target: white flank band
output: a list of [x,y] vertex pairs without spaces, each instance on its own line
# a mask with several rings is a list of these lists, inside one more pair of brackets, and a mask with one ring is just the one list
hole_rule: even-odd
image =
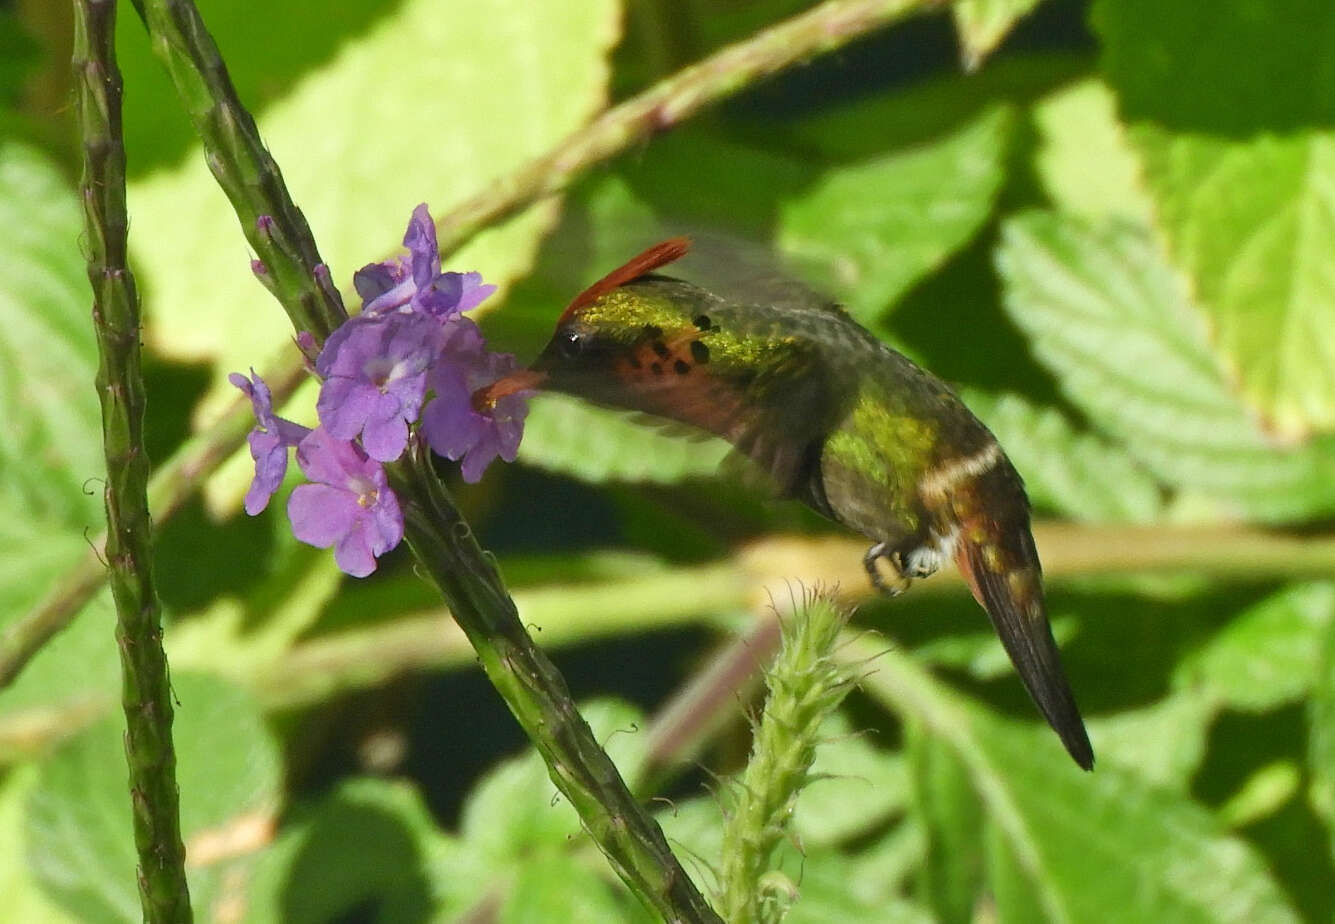
[[1002,452],[999,444],[993,442],[973,455],[952,460],[925,474],[919,482],[919,495],[925,499],[942,499],[957,485],[963,481],[986,472],[995,466],[1002,459]]

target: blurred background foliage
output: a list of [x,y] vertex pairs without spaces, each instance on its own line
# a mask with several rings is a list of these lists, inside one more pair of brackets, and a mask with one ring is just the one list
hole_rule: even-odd
[[[778,863],[801,892],[788,921],[1329,921],[1335,911],[1335,437],[1335,9],[1328,2],[965,0],[790,71],[594,170],[567,192],[481,235],[450,262],[502,286],[485,320],[495,342],[529,359],[572,294],[658,237],[683,230],[750,246],[841,302],[872,331],[958,387],[1011,453],[1036,503],[1055,625],[1100,763],[1082,775],[1037,720],[980,611],[948,574],[895,601],[867,599],[855,541],[811,515],[761,498],[715,474],[720,452],[557,397],[537,399],[518,462],[457,493],[599,732],[704,887],[711,886],[721,824],[712,781],[745,759],[753,687],[709,688],[714,660],[754,635],[792,579],[838,581],[860,607],[851,657],[876,657],[833,727]],[[186,510],[159,525],[157,573],[168,614],[185,830],[197,919],[222,921],[641,920],[648,914],[615,883],[403,550],[359,583],[292,539],[279,507],[252,521],[239,512],[249,463],[243,456],[220,468]],[[810,4],[796,0],[397,0],[205,0],[200,6],[338,281],[391,250],[413,205],[425,198],[437,215],[573,131],[601,107]],[[69,10],[59,2],[0,3],[0,387],[7,439],[0,443],[0,627],[19,618],[66,578],[99,528],[101,466],[69,94]],[[145,301],[151,455],[160,462],[221,408],[225,375],[289,350],[284,318],[249,273],[247,248],[134,15],[121,13],[133,254]],[[11,921],[138,920],[109,600],[101,595],[0,694],[0,894]]]

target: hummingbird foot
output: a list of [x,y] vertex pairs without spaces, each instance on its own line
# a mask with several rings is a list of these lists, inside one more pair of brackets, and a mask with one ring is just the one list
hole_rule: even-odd
[[[909,588],[912,582],[911,578],[906,572],[899,551],[890,549],[885,542],[879,542],[869,548],[863,559],[864,567],[874,588],[880,593],[893,597],[899,595]],[[878,562],[883,557],[894,571],[896,578],[894,582],[888,584]]]

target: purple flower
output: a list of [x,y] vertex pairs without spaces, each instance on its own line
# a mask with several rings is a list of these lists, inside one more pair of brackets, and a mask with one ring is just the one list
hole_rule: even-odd
[[289,499],[288,512],[295,536],[301,541],[320,548],[334,547],[336,561],[340,569],[353,576],[363,577],[375,571],[377,558],[397,546],[403,535],[403,517],[396,497],[388,485],[383,466],[370,458],[354,443],[334,438],[321,426],[308,434],[297,447],[297,460],[303,472],[314,483],[297,486]]
[[287,448],[296,445],[312,431],[295,423],[278,417],[273,413],[271,392],[267,385],[251,368],[251,379],[239,373],[231,373],[228,380],[250,397],[258,425],[248,436],[250,451],[255,464],[255,474],[244,502],[246,512],[253,516],[263,511],[285,477],[288,460]]
[[392,461],[401,455],[407,443],[409,424],[417,418],[424,397],[428,369],[434,360],[442,340],[442,327],[432,319],[418,314],[396,314],[384,315],[359,315],[342,324],[328,339],[316,362],[316,370],[324,379],[316,407],[322,424],[335,439],[350,440],[360,435],[367,454],[380,461]]
[[524,394],[512,392],[480,402],[473,400],[476,392],[515,371],[513,355],[486,352],[482,334],[470,320],[460,317],[447,324],[447,337],[440,358],[430,374],[429,384],[435,395],[422,414],[421,431],[435,453],[454,460],[462,460],[461,472],[465,481],[472,483],[479,481],[488,464],[498,456],[506,461],[514,461],[522,434],[522,423],[528,411]]
[[401,258],[365,266],[354,275],[354,286],[364,301],[363,313],[371,314],[407,310],[429,315],[442,322],[453,316],[477,306],[495,290],[495,286],[482,284],[480,273],[441,273],[436,231],[424,202],[414,210],[403,240],[410,253],[407,261]]

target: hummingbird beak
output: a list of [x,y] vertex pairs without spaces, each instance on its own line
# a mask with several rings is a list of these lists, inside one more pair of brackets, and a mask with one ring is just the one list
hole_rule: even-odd
[[474,392],[472,396],[473,407],[480,412],[493,410],[498,400],[509,395],[538,388],[549,377],[547,372],[528,369],[520,369]]

